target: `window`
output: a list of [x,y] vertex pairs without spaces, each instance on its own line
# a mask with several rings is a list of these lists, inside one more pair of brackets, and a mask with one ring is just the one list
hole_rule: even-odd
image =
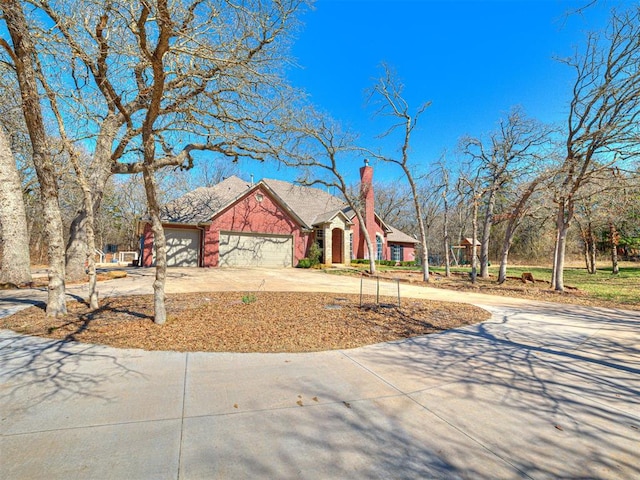
[[376,236],[376,243],[377,249],[376,256],[376,260],[383,260],[383,240],[381,236],[377,235]]
[[324,231],[321,229],[316,229],[315,232],[315,241],[318,245],[321,250],[324,251]]
[[402,261],[404,260],[403,255],[403,248],[401,245],[397,245],[393,244],[392,246],[391,244],[391,260],[396,261]]

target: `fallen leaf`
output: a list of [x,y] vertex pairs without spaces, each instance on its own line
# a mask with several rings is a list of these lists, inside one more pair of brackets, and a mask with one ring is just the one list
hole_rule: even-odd
[[299,400],[295,403],[301,407],[303,406],[303,402],[300,400]]
[[238,408],[238,404],[234,404],[233,407],[237,409]]
[[345,401],[345,402],[342,403],[348,408],[351,408],[351,404],[350,403]]
[[317,396],[315,397],[313,397],[312,400],[316,402],[318,402],[319,401]]
[[559,425],[555,425],[555,428],[561,431],[563,431],[563,428]]
[[[167,295],[168,322],[161,328],[153,323],[153,297],[149,295],[110,298],[99,312],[90,312],[87,306],[80,302],[68,302],[68,315],[61,319],[43,316],[42,307],[32,307],[0,320],[0,327],[23,331],[28,328],[28,334],[57,339],[67,338],[71,335],[78,341],[109,345],[120,348],[139,348],[147,350],[246,352],[302,352],[344,349],[438,332],[488,319],[489,313],[471,305],[427,300],[412,300],[399,307],[375,306],[375,296],[367,296],[364,303],[372,308],[360,308],[360,295],[344,295],[340,297],[340,309],[326,310],[324,306],[335,301],[335,295],[319,293],[283,292],[261,292],[258,302],[248,305],[238,302],[238,292],[208,292]],[[390,305],[395,299],[382,297],[381,302]],[[92,319],[90,325],[85,324],[88,313]],[[283,363],[293,363],[289,358]]]

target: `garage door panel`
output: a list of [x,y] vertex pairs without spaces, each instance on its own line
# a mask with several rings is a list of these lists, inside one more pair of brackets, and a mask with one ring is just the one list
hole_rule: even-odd
[[258,235],[235,233],[220,233],[220,266],[292,267],[292,259],[293,241],[291,236],[267,235]]
[[200,230],[174,229],[165,229],[165,235],[167,247],[167,266],[172,267],[195,267],[199,266],[200,239]]

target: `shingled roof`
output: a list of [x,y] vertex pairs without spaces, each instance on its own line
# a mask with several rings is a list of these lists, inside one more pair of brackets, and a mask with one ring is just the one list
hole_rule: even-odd
[[[315,225],[331,221],[337,215],[341,213],[345,215],[347,219],[351,219],[354,215],[346,202],[322,189],[298,185],[283,181],[271,179],[264,179],[256,185],[247,182],[236,176],[232,176],[211,187],[201,187],[167,204],[162,210],[161,217],[163,222],[195,225],[209,222],[219,211],[232,203],[251,189],[262,184],[275,195],[280,202],[303,222],[305,228],[311,228]],[[388,240],[407,243],[418,243],[415,239],[404,233],[392,227],[384,225],[388,232]]]
[[321,189],[311,187],[296,185],[284,181],[269,179],[264,179],[262,182],[278,196],[308,227],[331,220],[337,213],[344,210],[347,205],[344,201],[333,195]]
[[164,206],[161,213],[161,218],[163,222],[173,223],[196,224],[208,222],[221,209],[230,203],[251,188],[251,184],[235,176],[231,176],[212,187],[201,187],[188,193]]
[[389,242],[408,243],[413,243],[415,244],[420,243],[416,239],[405,233],[391,226],[387,225],[390,231],[387,235],[387,239]]

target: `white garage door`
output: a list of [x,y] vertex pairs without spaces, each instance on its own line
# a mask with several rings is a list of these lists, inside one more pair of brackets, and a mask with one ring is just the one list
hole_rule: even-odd
[[292,267],[293,245],[292,236],[236,233],[232,232],[220,232],[220,266],[245,266],[278,267]]
[[200,241],[200,230],[178,229],[165,229],[165,234],[167,246],[167,266],[172,267],[199,267]]

